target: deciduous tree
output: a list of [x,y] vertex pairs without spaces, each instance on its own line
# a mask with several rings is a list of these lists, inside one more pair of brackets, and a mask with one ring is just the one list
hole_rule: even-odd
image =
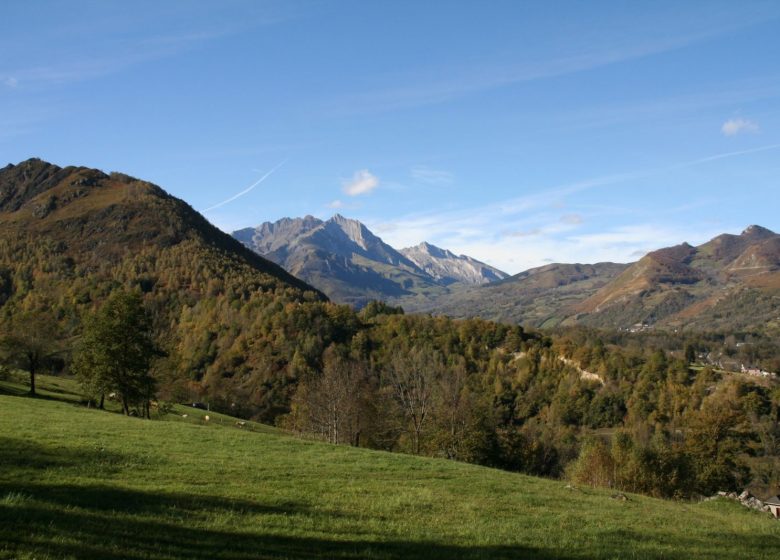
[[116,392],[120,397],[124,413],[129,415],[131,405],[141,405],[145,416],[149,417],[149,404],[155,392],[155,381],[150,372],[152,361],[159,353],[152,339],[151,324],[139,294],[135,292],[115,292],[85,326],[83,336],[75,354],[72,367],[87,391],[93,394],[110,390]]
[[36,374],[50,363],[61,351],[54,319],[41,314],[25,313],[11,324],[10,332],[0,339],[2,350],[6,360],[20,368],[28,371],[30,378],[30,392],[31,396],[36,396]]

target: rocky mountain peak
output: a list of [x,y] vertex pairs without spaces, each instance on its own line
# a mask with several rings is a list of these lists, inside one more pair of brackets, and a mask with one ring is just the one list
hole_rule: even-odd
[[332,218],[325,223],[326,227],[331,224],[337,227],[353,242],[366,251],[370,250],[370,246],[381,242],[381,240],[368,230],[366,226],[357,220],[346,218],[340,214],[335,214]]
[[741,236],[756,239],[763,239],[772,237],[778,234],[768,229],[758,225],[749,225],[741,234]]
[[423,242],[415,246],[406,248],[399,252],[435,279],[445,284],[451,284],[456,282],[473,285],[478,285],[501,280],[509,276],[505,273],[473,258],[463,255],[459,256],[449,250],[440,248],[427,242]]
[[448,250],[438,247],[427,242],[423,241],[423,242],[413,247],[403,249],[402,252],[407,253],[418,253],[427,255],[434,258],[455,259],[459,257]]

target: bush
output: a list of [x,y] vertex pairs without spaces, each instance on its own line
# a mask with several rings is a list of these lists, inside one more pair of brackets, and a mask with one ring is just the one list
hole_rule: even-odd
[[607,443],[601,437],[585,441],[579,456],[566,470],[567,477],[573,482],[594,487],[605,487],[610,488],[614,486],[616,465]]

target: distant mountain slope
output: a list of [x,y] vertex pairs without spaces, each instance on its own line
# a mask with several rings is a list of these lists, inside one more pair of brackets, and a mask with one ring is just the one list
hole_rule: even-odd
[[759,226],[750,226],[740,235],[721,235],[697,247],[685,243],[651,252],[633,264],[600,263],[593,265],[571,264],[553,264],[533,269],[485,286],[457,289],[435,298],[407,300],[403,303],[407,311],[433,312],[458,317],[474,317],[539,326],[573,325],[580,324],[608,328],[686,328],[702,330],[765,329],[780,330],[780,235]]
[[118,173],[106,174],[99,170],[82,167],[59,167],[35,158],[0,169],[0,233],[5,237],[9,235],[31,234],[55,238],[65,253],[94,260],[117,260],[128,254],[151,246],[170,247],[189,240],[228,253],[231,257],[284,284],[303,290],[313,289],[272,262],[255,254],[215,227],[183,201],[171,196],[155,185]]
[[456,317],[467,317],[476,316],[487,319],[538,326],[554,326],[560,323],[569,315],[568,308],[593,294],[626,269],[628,265],[612,263],[599,263],[594,265],[582,264],[551,264],[528,270],[489,285],[459,290],[433,301],[411,302],[405,307],[409,310],[441,313]]
[[359,222],[338,215],[325,222],[311,217],[284,220],[233,233],[236,238],[337,300],[359,306],[370,298],[382,299],[412,312],[426,312],[461,317],[475,317],[545,327],[580,324],[609,328],[689,328],[705,330],[761,328],[780,329],[780,235],[760,226],[750,226],[740,235],[723,234],[697,247],[686,243],[653,251],[634,263],[552,264],[525,271],[512,277],[468,256],[460,256],[426,243],[397,251],[383,242]]
[[314,285],[334,300],[359,306],[371,299],[404,301],[408,298],[428,298],[447,293],[447,287],[455,283],[475,284],[505,277],[504,273],[468,257],[455,255],[450,252],[427,244],[399,251],[385,243],[362,223],[337,214],[326,222],[307,215],[303,218],[284,218],[274,223],[266,222],[255,228],[247,228],[234,232],[233,236],[251,249],[282,266],[291,273]]
[[629,326],[638,323],[674,327],[709,328],[748,328],[761,326],[780,327],[780,235],[759,226],[750,226],[739,236],[723,234],[697,247],[684,244],[649,253],[597,292],[574,307],[574,316],[568,321],[598,326]]

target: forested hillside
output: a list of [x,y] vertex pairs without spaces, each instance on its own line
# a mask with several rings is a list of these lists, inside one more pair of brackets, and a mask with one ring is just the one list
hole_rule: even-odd
[[720,335],[633,335],[577,329],[552,333],[529,332],[516,325],[405,314],[401,309],[372,301],[359,312],[328,302],[323,296],[212,227],[191,208],[152,185],[125,176],[81,168],[60,168],[35,159],[0,170],[0,328],[17,342],[5,354],[9,363],[29,370],[31,361],[13,350],[40,344],[41,323],[52,331],[40,367],[67,375],[72,370],[72,354],[113,293],[135,293],[149,317],[155,344],[161,351],[152,364],[157,403],[204,401],[211,409],[279,425],[298,433],[336,443],[450,458],[547,476],[568,475],[589,484],[611,486],[654,495],[684,497],[750,485],[763,491],[777,490],[780,482],[780,391],[774,377],[733,373],[723,357],[776,371],[778,342],[757,332],[735,331]]
[[117,173],[109,175],[93,169],[71,167],[61,168],[36,159],[0,170],[0,319],[4,331],[25,332],[43,316],[54,328],[53,338],[60,340],[62,365],[67,362],[68,350],[81,333],[83,321],[115,290],[139,290],[153,319],[155,336],[169,357],[157,364],[161,385],[173,399],[194,399],[207,395],[217,402],[234,403],[246,413],[272,420],[288,397],[293,358],[316,365],[325,346],[348,335],[349,312],[326,303],[324,296],[215,228],[185,203],[166,194],[161,188]]

